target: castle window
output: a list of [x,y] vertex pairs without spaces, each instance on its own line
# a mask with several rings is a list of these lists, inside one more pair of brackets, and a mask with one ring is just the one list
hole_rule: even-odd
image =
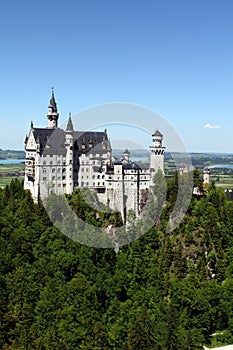
[[95,186],[95,182],[93,182],[93,186]]
[[61,184],[58,184],[58,187],[61,187]]
[[100,175],[97,175],[97,179],[100,179]]
[[59,168],[58,167],[57,172],[61,172],[61,168]]
[[52,168],[52,173],[56,172],[55,171],[55,168]]
[[86,172],[88,172],[89,168],[86,168]]
[[52,180],[55,180],[55,176],[54,177],[53,175]]
[[46,173],[46,168],[43,168],[43,173]]
[[54,162],[50,161],[50,165],[54,164],[52,163]]
[[84,182],[81,182],[81,187],[85,186],[84,185]]
[[46,181],[46,177],[43,177],[43,181]]
[[102,179],[104,179],[104,175],[102,175]]
[[95,161],[93,161],[93,165],[95,165]]
[[84,172],[84,168],[83,167],[81,171]]
[[93,175],[92,178],[95,179],[95,175]]
[[46,161],[43,161],[43,165],[46,165]]
[[105,183],[103,181],[102,183],[103,187]]
[[100,183],[99,181],[97,185],[98,185],[99,187]]
[[88,183],[87,181],[86,186],[89,186],[89,182]]

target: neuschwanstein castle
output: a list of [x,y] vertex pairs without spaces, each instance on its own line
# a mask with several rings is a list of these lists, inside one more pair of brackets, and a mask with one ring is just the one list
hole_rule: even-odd
[[107,205],[111,208],[120,211],[124,220],[128,210],[133,210],[137,216],[140,213],[145,192],[149,190],[153,183],[153,178],[155,174],[159,169],[164,170],[164,156],[165,148],[162,143],[164,137],[157,129],[152,136],[153,145],[149,148],[150,152],[150,164],[149,168],[142,167],[130,160],[130,152],[126,149],[121,159],[113,162],[111,144],[107,134],[107,129],[101,132],[89,131],[74,131],[71,115],[69,117],[66,130],[59,128],[58,123],[59,115],[53,91],[50,101],[47,114],[48,124],[47,128],[36,128],[31,122],[31,128],[25,140],[26,162],[24,188],[30,190],[34,200],[37,201],[40,195],[44,198],[49,193],[53,192],[59,195],[65,194],[71,194],[75,189],[86,187],[96,192],[100,201]]

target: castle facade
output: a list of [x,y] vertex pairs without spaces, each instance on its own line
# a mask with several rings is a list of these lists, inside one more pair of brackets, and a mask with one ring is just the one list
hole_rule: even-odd
[[38,201],[39,196],[46,197],[49,193],[53,192],[59,195],[66,194],[71,194],[75,189],[86,187],[96,192],[100,201],[112,209],[119,210],[125,221],[128,210],[132,210],[139,216],[145,198],[145,194],[153,184],[153,177],[160,168],[164,172],[164,156],[165,148],[162,143],[164,137],[157,129],[152,136],[153,145],[149,148],[150,152],[150,167],[143,167],[130,160],[130,152],[126,149],[121,159],[113,162],[111,144],[107,134],[107,129],[102,132],[90,131],[74,131],[71,115],[69,117],[66,130],[60,129],[58,126],[59,115],[53,91],[50,101],[47,114],[48,126],[45,128],[35,128],[32,122],[29,133],[26,137],[25,142],[25,150],[26,154],[25,167],[25,175],[24,188],[30,190],[34,201]]

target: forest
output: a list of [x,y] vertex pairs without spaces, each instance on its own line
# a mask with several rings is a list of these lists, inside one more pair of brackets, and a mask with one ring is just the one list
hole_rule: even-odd
[[[178,181],[178,173],[174,178],[166,180],[167,191],[165,203],[159,219],[145,234],[128,244],[121,246],[117,253],[112,247],[103,249],[86,246],[69,238],[58,230],[52,223],[41,202],[35,205],[29,192],[24,190],[22,182],[15,179],[0,192],[0,348],[4,350],[38,349],[47,350],[78,350],[187,350],[203,349],[203,345],[207,346],[229,344],[233,342],[233,202],[227,200],[224,191],[216,187],[214,183],[203,189],[203,194],[192,198],[186,214],[179,226],[169,233],[166,229],[170,214],[174,207],[177,195]],[[102,215],[86,204],[78,190],[66,198],[78,216],[85,218],[96,225],[106,227],[109,223],[118,226],[121,219],[116,215]],[[196,170],[194,176],[195,186],[203,186]],[[137,230],[137,226],[130,228]]]

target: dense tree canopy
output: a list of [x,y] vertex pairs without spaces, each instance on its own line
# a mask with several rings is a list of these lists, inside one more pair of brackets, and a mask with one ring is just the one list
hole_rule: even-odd
[[[217,333],[214,339],[216,344],[233,343],[233,202],[228,202],[223,191],[211,185],[202,196],[193,197],[186,215],[180,226],[168,234],[166,230],[167,222],[176,200],[177,190],[177,179],[173,178],[167,182],[167,198],[159,220],[147,233],[130,244],[121,247],[118,253],[111,249],[104,249],[88,247],[72,240],[61,233],[51,223],[41,203],[34,204],[29,193],[23,190],[22,184],[16,180],[0,192],[0,348],[6,350],[37,349],[50,350],[54,349],[117,350],[175,350],[201,349],[203,344],[210,344],[213,340],[212,334]],[[79,215],[95,225],[105,227],[109,224],[120,225],[120,218],[115,214],[97,214],[96,210],[89,208],[78,191],[68,198],[69,203]],[[195,172],[195,182],[199,181]]]

